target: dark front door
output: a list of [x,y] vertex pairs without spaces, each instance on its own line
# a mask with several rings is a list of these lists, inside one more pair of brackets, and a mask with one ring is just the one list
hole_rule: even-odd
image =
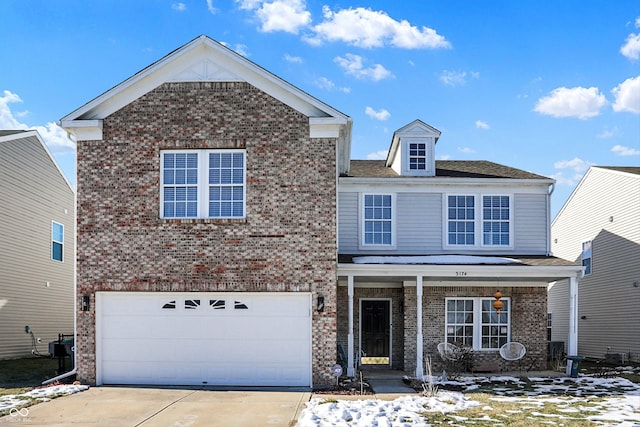
[[361,348],[364,353],[361,360],[362,364],[390,364],[390,301],[386,300],[363,300],[361,308]]

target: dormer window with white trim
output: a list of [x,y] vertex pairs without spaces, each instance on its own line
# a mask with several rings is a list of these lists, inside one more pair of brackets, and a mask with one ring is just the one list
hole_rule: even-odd
[[392,142],[386,162],[386,166],[392,168],[398,175],[405,176],[435,176],[435,146],[441,132],[419,120],[416,120],[393,133]]
[[426,170],[427,154],[427,143],[411,142],[409,145],[409,170]]

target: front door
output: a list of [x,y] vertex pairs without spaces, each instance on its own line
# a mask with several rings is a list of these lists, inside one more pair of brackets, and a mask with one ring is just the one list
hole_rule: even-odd
[[361,361],[362,364],[390,364],[390,300],[361,300],[361,348],[362,352]]

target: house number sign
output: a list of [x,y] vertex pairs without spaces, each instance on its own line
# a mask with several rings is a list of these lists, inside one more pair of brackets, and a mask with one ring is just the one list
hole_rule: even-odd
[[463,271],[457,271],[456,274],[456,276],[467,276],[467,272]]

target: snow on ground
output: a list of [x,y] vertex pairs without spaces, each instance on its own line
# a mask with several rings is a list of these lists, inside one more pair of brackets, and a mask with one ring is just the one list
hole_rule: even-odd
[[86,390],[90,387],[86,385],[57,385],[34,389],[25,393],[14,395],[8,395],[0,396],[0,411],[10,410],[19,408],[32,401],[41,402],[45,402],[59,396],[68,395]]
[[[491,392],[496,395],[491,401],[508,401],[520,404],[523,410],[533,410],[532,415],[545,418],[544,423],[557,424],[563,417],[570,418],[589,405],[588,410],[598,413],[587,418],[606,426],[640,427],[640,385],[619,377],[605,378],[589,376],[582,376],[578,378],[530,378],[526,391],[524,386],[525,382],[518,378],[509,376],[496,376],[494,377],[461,377],[453,381],[441,382],[431,378],[438,385],[450,385],[459,387],[466,392],[477,391],[483,387],[490,387]],[[353,400],[336,400],[323,397],[313,398],[299,416],[297,427],[326,426],[364,427],[375,426],[403,427],[416,426],[430,426],[428,419],[428,412],[449,413],[451,418],[460,418],[451,413],[479,405],[479,402],[471,400],[460,392],[439,391],[435,397],[426,397],[418,395],[405,395],[390,401],[375,399]],[[561,415],[554,415],[550,419],[548,414],[538,413],[536,409],[552,403],[558,405]],[[488,406],[482,408],[490,411],[492,407]]]
[[428,426],[428,420],[424,416],[424,412],[451,412],[479,405],[479,403],[469,399],[459,392],[439,392],[436,397],[411,396],[402,396],[392,401],[384,401],[376,399],[369,399],[349,401],[328,401],[324,398],[313,398],[299,417],[298,426],[361,426],[365,427],[378,426]]

